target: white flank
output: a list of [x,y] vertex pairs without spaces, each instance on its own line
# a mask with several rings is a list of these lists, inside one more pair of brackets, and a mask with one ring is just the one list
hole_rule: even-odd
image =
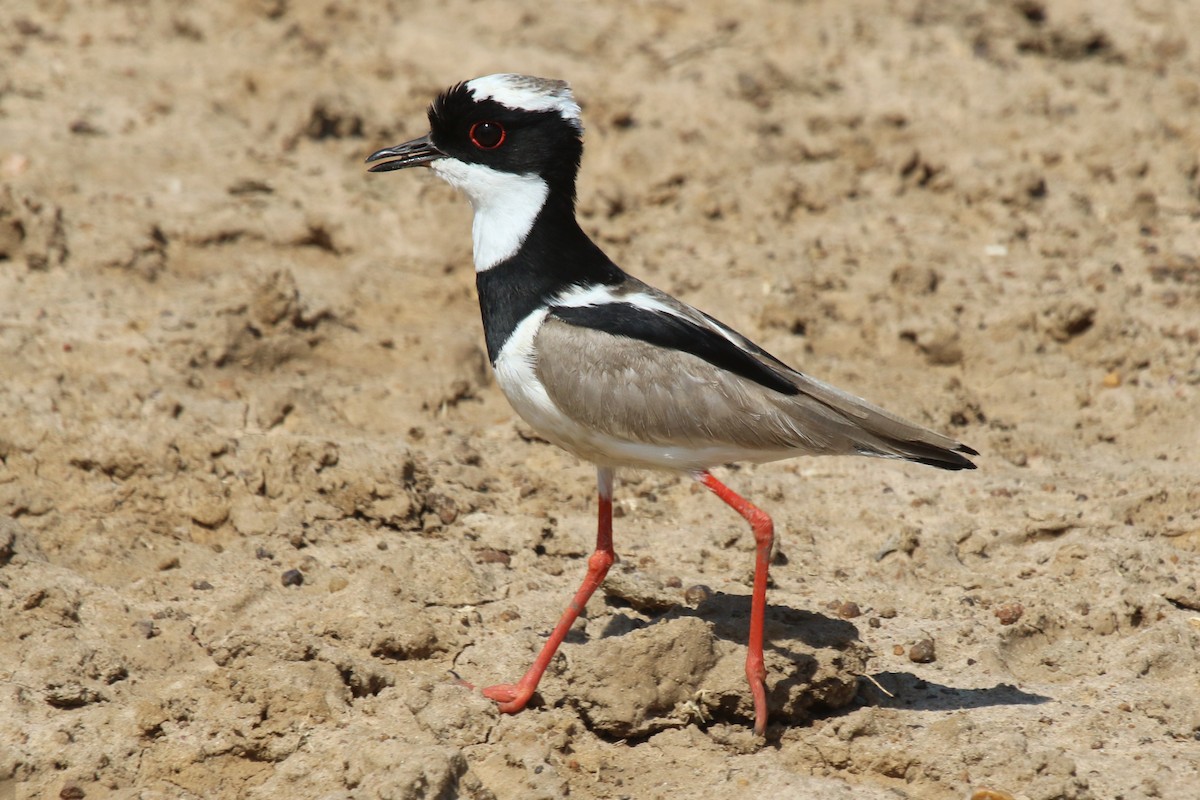
[[430,167],[437,175],[466,194],[474,210],[473,228],[474,260],[476,271],[482,272],[495,266],[517,253],[530,231],[548,196],[548,184],[537,175],[508,173],[478,164],[470,164],[447,156],[431,163]]
[[569,433],[563,428],[575,425],[567,419],[549,397],[536,373],[535,338],[540,327],[548,315],[548,310],[544,308],[532,313],[518,324],[502,347],[494,366],[497,381],[510,403],[522,418],[538,431],[557,443],[559,439],[558,432]]
[[566,82],[515,74],[495,74],[470,80],[466,85],[477,100],[491,99],[511,109],[534,111],[555,111],[582,132],[581,110]]

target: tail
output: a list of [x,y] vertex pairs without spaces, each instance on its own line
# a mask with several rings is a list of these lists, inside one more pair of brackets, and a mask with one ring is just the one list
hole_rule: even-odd
[[907,460],[947,470],[977,469],[975,464],[965,456],[979,456],[976,450],[958,441],[901,418],[865,400],[801,373],[793,373],[792,377],[801,393],[816,401],[845,420],[844,426],[838,426],[853,452],[862,455]]
[[966,455],[978,456],[979,452],[962,443],[954,442],[947,448],[923,441],[909,441],[891,440],[886,442],[886,447],[875,447],[868,445],[858,446],[857,451],[863,455],[890,458],[898,458],[947,470],[977,469],[977,465],[966,457]]

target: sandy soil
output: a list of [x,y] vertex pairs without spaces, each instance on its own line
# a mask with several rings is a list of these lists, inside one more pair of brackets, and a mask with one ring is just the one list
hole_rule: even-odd
[[[1189,2],[871,2],[369,3],[264,0],[219,4],[15,0],[0,18],[0,798],[742,798],[1188,798],[1200,782],[1200,4]],[[969,442],[984,454],[970,475],[862,459],[801,460],[719,473],[774,514],[781,535],[768,622],[773,718],[765,746],[752,739],[742,664],[753,543],[742,521],[683,477],[652,473],[620,476],[617,539],[623,562],[544,680],[537,708],[506,717],[454,679],[482,684],[518,678],[580,578],[594,531],[593,473],[519,424],[487,373],[472,280],[468,204],[428,174],[365,175],[364,155],[424,132],[424,106],[446,84],[499,70],[569,78],[584,106],[588,148],[579,194],[585,225],[621,265],[743,330],[788,362]]]

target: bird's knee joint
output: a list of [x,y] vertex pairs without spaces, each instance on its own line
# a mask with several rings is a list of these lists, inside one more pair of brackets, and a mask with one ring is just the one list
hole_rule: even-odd
[[772,518],[764,512],[759,511],[752,516],[751,523],[756,541],[760,544],[765,544],[770,545],[774,537],[774,527]]
[[611,567],[614,562],[615,558],[613,553],[604,551],[595,551],[589,558],[588,563],[589,571],[594,573],[597,572],[605,572]]

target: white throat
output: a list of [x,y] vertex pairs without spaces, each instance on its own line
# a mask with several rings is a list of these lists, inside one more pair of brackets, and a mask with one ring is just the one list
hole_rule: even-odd
[[468,196],[474,211],[473,227],[474,261],[477,273],[485,271],[512,257],[522,246],[546,200],[549,188],[545,181],[536,175],[508,173],[477,164],[471,164],[452,158],[441,158],[430,165],[435,173]]

